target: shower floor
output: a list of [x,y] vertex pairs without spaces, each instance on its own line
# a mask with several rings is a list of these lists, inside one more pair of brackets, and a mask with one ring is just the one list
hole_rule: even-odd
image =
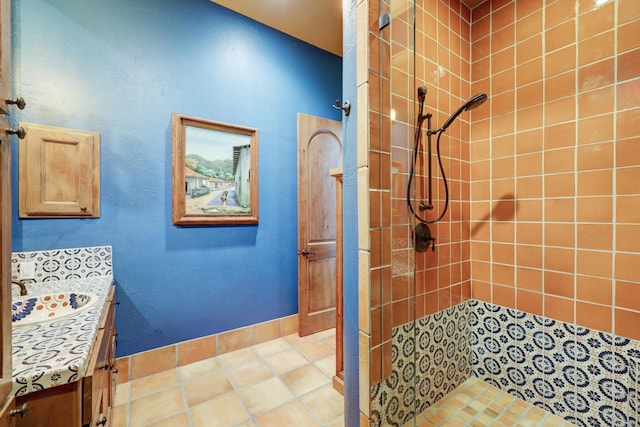
[[[446,426],[470,426],[475,427],[490,426],[567,427],[574,425],[552,414],[546,412],[537,407],[507,393],[472,376],[452,392],[417,417],[415,425],[419,427]],[[413,424],[413,422],[404,426],[406,427]]]

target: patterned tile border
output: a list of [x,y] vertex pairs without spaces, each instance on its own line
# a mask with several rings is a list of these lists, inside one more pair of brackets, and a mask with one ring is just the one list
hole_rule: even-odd
[[467,301],[456,306],[420,319],[415,324],[412,322],[392,329],[392,373],[390,377],[371,388],[371,427],[404,425],[415,418],[415,408],[421,413],[465,381],[471,374],[471,349],[470,345],[471,327],[468,322],[470,307]]
[[11,272],[12,280],[18,280],[20,262],[35,262],[35,282],[43,282],[81,279],[98,276],[112,275],[112,248],[108,246],[75,248],[25,252],[13,252],[11,258]]
[[472,300],[470,322],[473,329],[471,336],[473,374],[482,380],[564,419],[578,426],[636,426],[638,418],[638,388],[637,367],[640,360],[640,343],[626,338],[588,329],[548,318]]
[[427,409],[445,396],[472,375],[492,385],[578,426],[600,427],[611,426],[619,427],[628,426],[639,427],[640,413],[640,342],[543,317],[475,300],[469,300],[456,306],[392,329],[392,373],[390,377],[371,387],[371,426],[399,426],[405,424]]

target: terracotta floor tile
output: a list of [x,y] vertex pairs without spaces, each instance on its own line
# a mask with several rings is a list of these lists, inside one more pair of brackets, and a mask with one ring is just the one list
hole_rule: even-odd
[[194,427],[228,427],[233,426],[243,421],[248,420],[250,416],[241,401],[235,393],[230,394],[203,403],[190,409]]
[[[300,338],[296,334],[172,369],[118,385],[115,400],[116,406],[112,413],[112,427],[200,427],[219,426],[250,427],[276,425],[284,427],[303,427],[307,426],[344,427],[342,396],[331,388],[331,379],[335,369],[335,353],[332,348],[336,330],[332,330]],[[295,397],[294,393],[309,396],[308,404]],[[328,422],[323,422],[311,410],[312,406]]]
[[114,407],[111,412],[111,427],[126,427],[127,425],[128,405],[119,405],[121,406]]
[[256,383],[275,376],[273,372],[266,363],[261,360],[257,359],[241,365],[234,366],[228,369],[228,373],[229,377],[235,386],[240,389],[248,385]]
[[191,426],[189,418],[187,412],[183,412],[178,414],[164,419],[148,425],[145,427],[189,427]]
[[131,382],[127,382],[122,384],[118,384],[116,387],[114,402],[114,406],[117,406],[128,403],[130,396],[131,386]]
[[174,369],[169,370],[141,378],[130,382],[131,386],[131,399],[134,400],[149,394],[166,389],[177,386],[179,382],[177,371]]
[[300,345],[318,340],[318,337],[314,334],[301,337],[297,334],[291,334],[293,335],[288,335],[284,337],[285,340],[289,342],[292,346],[296,347]]
[[[482,381],[471,377],[446,397],[442,399],[417,417],[415,425],[419,427],[436,426],[491,426],[498,427],[527,426],[538,427],[550,425],[557,427],[566,425],[561,419],[521,400]],[[412,422],[405,427],[413,426]]]
[[333,389],[330,384],[304,395],[301,399],[304,404],[322,424],[329,424],[341,416],[343,416],[344,406],[343,408],[344,402],[343,396]]
[[237,350],[217,356],[217,360],[226,367],[228,368],[244,364],[252,361],[257,359],[258,357],[257,353],[253,349],[252,347],[242,348],[244,349]]
[[170,415],[183,411],[185,408],[183,397],[179,386],[170,389],[145,396],[132,402],[130,406],[130,427],[139,427],[154,421],[162,419]]
[[330,347],[322,341],[313,341],[315,342],[305,343],[295,348],[299,352],[309,360],[312,361],[316,361],[329,356],[335,353],[335,350]]
[[336,360],[335,353],[329,356],[314,362],[314,365],[318,368],[329,377],[333,377],[336,373]]
[[244,389],[239,392],[251,413],[257,415],[277,407],[295,398],[282,382],[277,378],[272,378],[266,381],[258,383]]
[[259,427],[282,427],[286,426],[307,427],[317,427],[318,423],[313,418],[298,401],[292,401],[275,409],[265,413],[257,418],[256,420]]
[[280,377],[283,382],[291,389],[296,396],[300,396],[313,390],[321,387],[330,384],[330,379],[314,366],[310,364],[301,367],[293,371],[287,372]]
[[221,366],[217,358],[211,358],[200,361],[182,366],[177,369],[179,373],[180,377],[183,381],[190,381],[199,377],[207,375],[220,370]]
[[342,417],[336,421],[328,426],[329,427],[345,427],[344,418]]
[[296,369],[309,363],[301,354],[296,351],[291,349],[264,358],[267,362],[276,373],[281,374]]
[[189,406],[194,406],[205,401],[213,399],[233,391],[233,387],[227,378],[225,373],[221,371],[207,376],[201,377],[189,383],[184,384],[184,389],[187,400]]
[[255,352],[264,357],[268,356],[288,350],[291,350],[292,348],[291,344],[284,338],[280,338],[269,341],[253,346]]

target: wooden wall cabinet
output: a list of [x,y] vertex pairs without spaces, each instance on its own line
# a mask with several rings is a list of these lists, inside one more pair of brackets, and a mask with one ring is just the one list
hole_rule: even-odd
[[84,131],[37,124],[21,123],[26,132],[26,138],[19,142],[19,213],[21,218],[100,217],[100,166],[99,157],[100,135],[96,132]]
[[13,418],[16,427],[31,427],[38,426],[57,427],[110,426],[111,420],[111,413],[115,392],[115,338],[117,334],[115,328],[115,316],[114,287],[112,287],[106,306],[102,315],[100,328],[92,347],[88,361],[85,367],[85,377],[76,382],[17,397],[15,401],[15,407],[19,408],[26,402],[30,408],[23,417],[18,416]]

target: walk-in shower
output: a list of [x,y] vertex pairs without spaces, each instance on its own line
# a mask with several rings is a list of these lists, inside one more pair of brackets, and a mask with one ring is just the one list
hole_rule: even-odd
[[[432,113],[424,114],[424,106],[427,90],[426,86],[420,86],[417,90],[419,105],[419,111],[416,119],[413,154],[407,188],[407,204],[411,213],[418,221],[414,229],[413,238],[414,249],[418,252],[424,252],[430,247],[434,252],[436,239],[432,235],[428,225],[440,221],[446,213],[449,202],[449,189],[442,161],[440,145],[441,136],[462,112],[471,110],[481,105],[488,99],[486,94],[482,93],[473,96],[445,121],[442,127],[434,130],[431,123]],[[436,153],[444,187],[445,201],[442,211],[435,219],[427,219],[416,212],[411,201],[412,189],[416,166],[421,143],[422,128],[424,120],[427,120],[427,127],[426,131],[427,137],[428,191],[428,204],[421,200],[418,208],[420,212],[434,210],[432,183],[433,179],[432,170],[432,135],[437,135],[436,146]]]

